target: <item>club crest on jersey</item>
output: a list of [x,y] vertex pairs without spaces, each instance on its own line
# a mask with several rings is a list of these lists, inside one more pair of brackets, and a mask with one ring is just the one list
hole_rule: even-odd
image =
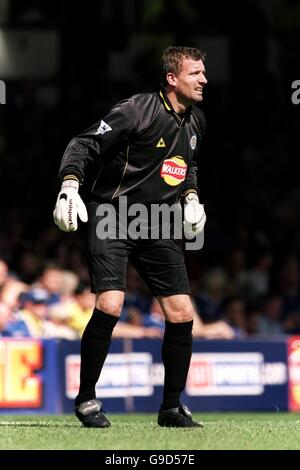
[[104,121],[102,119],[100,125],[95,133],[96,135],[100,134],[102,135],[107,132],[112,130],[112,128]]
[[196,135],[193,135],[190,140],[190,145],[192,150],[194,150],[196,147],[197,142],[197,138]]
[[177,186],[185,180],[187,171],[187,165],[181,156],[174,156],[163,161],[160,174],[161,178],[165,181],[165,183],[171,186]]

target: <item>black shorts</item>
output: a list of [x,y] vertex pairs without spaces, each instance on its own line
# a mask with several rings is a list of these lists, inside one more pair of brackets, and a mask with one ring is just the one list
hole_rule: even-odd
[[96,203],[90,203],[89,210],[88,263],[91,281],[91,287],[93,293],[110,290],[126,291],[126,270],[128,258],[147,285],[153,296],[181,294],[190,294],[189,284],[185,264],[183,252],[180,244],[177,240],[171,239],[150,239],[144,240],[140,239],[136,240],[128,239],[111,238],[101,239],[96,235],[96,226],[99,220],[95,215]]

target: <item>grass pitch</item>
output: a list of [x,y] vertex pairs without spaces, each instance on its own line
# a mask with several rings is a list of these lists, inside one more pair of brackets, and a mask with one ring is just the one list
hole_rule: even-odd
[[157,415],[149,414],[137,414],[109,415],[113,427],[106,429],[89,429],[82,427],[79,421],[72,415],[53,416],[14,416],[0,415],[0,450],[156,450],[293,450],[300,449],[300,415],[288,413],[207,413],[198,414],[194,413],[194,419],[204,422],[204,428],[185,429],[161,428],[156,424]]

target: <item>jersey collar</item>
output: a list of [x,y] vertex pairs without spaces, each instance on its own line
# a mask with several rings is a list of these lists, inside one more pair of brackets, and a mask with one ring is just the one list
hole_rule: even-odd
[[179,115],[174,109],[170,101],[166,95],[164,93],[163,89],[160,89],[159,94],[159,95],[166,110],[172,114],[180,126],[182,126],[191,110],[191,106],[188,108],[184,114],[185,115]]
[[160,97],[163,103],[165,108],[168,112],[172,111],[175,112],[171,104],[171,103],[166,95],[164,94],[162,89],[160,89],[159,94]]

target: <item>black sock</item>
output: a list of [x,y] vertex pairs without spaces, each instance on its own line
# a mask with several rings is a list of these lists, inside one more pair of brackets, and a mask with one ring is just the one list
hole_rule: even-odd
[[80,381],[80,388],[74,404],[76,405],[95,398],[95,386],[98,380],[111,343],[111,338],[113,330],[118,320],[118,317],[107,314],[95,308],[82,336],[81,345],[81,358]]
[[192,331],[193,321],[181,323],[171,323],[167,321],[165,323],[165,331],[162,349],[162,358],[165,370],[164,388],[162,409],[168,409],[178,407],[180,404],[180,395],[185,387],[192,351]]

